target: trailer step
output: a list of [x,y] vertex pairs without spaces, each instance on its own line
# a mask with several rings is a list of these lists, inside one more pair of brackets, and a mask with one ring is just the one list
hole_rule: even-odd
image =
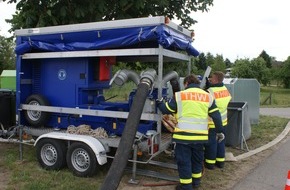
[[[173,176],[158,172],[151,170],[149,170],[137,169],[136,172],[137,175],[148,176],[148,177],[152,177],[165,180],[170,181],[179,182],[179,177],[177,176]],[[132,168],[128,167],[125,170],[132,173]]]
[[168,163],[162,162],[152,160],[148,162],[150,163],[148,164],[160,166],[166,168],[173,169],[177,169],[177,165],[172,163]]

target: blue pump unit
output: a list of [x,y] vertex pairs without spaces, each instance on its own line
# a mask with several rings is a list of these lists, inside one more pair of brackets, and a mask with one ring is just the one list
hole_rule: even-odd
[[[176,55],[182,60],[189,60],[184,56],[179,56],[179,52],[171,55],[171,51],[181,50],[186,51],[189,55],[198,56],[198,52],[192,45],[192,39],[189,31],[171,23],[166,24],[163,17],[152,17],[114,21],[90,23],[16,30],[16,52],[17,56],[16,71],[16,100],[17,120],[18,124],[38,127],[42,126],[65,129],[70,125],[77,126],[83,124],[89,125],[93,128],[104,127],[108,133],[121,134],[127,118],[95,116],[91,114],[81,114],[62,112],[62,108],[129,112],[135,95],[134,89],[130,94],[127,102],[107,102],[103,94],[104,89],[109,89],[112,76],[112,68],[115,63],[125,57],[129,60],[137,57],[146,62],[146,59],[157,62],[163,47],[168,62],[176,60]],[[160,96],[167,96],[167,88],[162,89],[158,86],[152,89],[145,103],[144,112],[156,114],[155,100]],[[152,121],[149,119],[140,121],[138,131],[144,133],[155,128],[159,118],[155,117]],[[20,107],[24,105],[38,105],[59,108],[58,112],[50,111],[41,111]],[[39,122],[37,117],[42,117]],[[159,82],[163,79],[158,77]]]
[[[22,81],[29,81],[20,85],[23,101],[28,98],[31,94],[41,94],[46,98],[50,106],[75,108],[97,110],[122,111],[129,112],[131,106],[135,95],[135,90],[133,89],[128,98],[128,102],[106,102],[102,90],[110,88],[109,81],[103,78],[112,78],[111,68],[114,63],[106,61],[108,72],[107,71],[108,76],[104,76],[104,69],[101,68],[100,59],[96,58],[69,58],[67,59],[59,58],[57,59],[53,59],[33,60],[28,62],[24,61],[21,66],[23,71]],[[65,129],[71,125],[77,126],[83,124],[89,125],[94,129],[102,126],[109,134],[112,133],[119,135],[121,135],[126,122],[126,119],[80,115],[60,113],[51,113],[50,118],[44,125],[48,127]],[[140,121],[138,132],[146,133],[149,130],[156,129],[156,121]],[[148,96],[148,101],[153,105],[148,112],[157,113],[155,102],[158,96],[156,87]],[[30,125],[29,121],[23,118],[22,120],[25,125]],[[164,93],[167,93],[166,89],[164,89]],[[107,59],[113,60],[111,57]]]

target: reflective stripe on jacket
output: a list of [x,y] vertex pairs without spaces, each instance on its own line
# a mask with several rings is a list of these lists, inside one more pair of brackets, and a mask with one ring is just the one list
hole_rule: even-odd
[[[225,86],[224,85],[220,87],[210,87],[208,90],[209,92],[215,99],[216,104],[219,110],[221,115],[223,127],[227,125],[227,107],[231,99],[231,95]],[[211,118],[209,118],[209,128],[215,128],[214,124]]]
[[178,124],[174,131],[173,138],[174,139],[187,142],[190,141],[199,141],[203,142],[208,140],[208,111],[211,106],[213,102],[213,97],[207,92],[199,88],[188,88],[188,89],[176,93],[175,96],[177,104],[177,111],[178,109],[177,116]]

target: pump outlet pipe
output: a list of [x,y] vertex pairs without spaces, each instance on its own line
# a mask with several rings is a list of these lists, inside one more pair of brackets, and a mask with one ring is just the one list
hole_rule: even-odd
[[164,76],[162,82],[160,83],[161,87],[164,87],[167,82],[170,81],[170,83],[172,87],[173,96],[176,94],[174,93],[180,91],[180,87],[179,76],[177,72],[176,71],[172,71],[170,72]]
[[156,71],[150,68],[148,71],[142,72],[140,82],[137,87],[136,94],[133,101],[125,126],[120,142],[113,161],[111,166],[103,183],[100,189],[103,190],[116,190],[119,184],[123,174],[123,172],[127,164],[130,152],[131,152],[137,130],[140,120],[145,102],[150,89],[152,86],[156,78]]
[[111,80],[109,84],[110,85],[112,85],[113,81],[116,85],[120,86],[124,85],[127,80],[130,79],[137,85],[139,84],[140,80],[140,76],[135,72],[131,70],[123,69],[118,71],[117,71]]

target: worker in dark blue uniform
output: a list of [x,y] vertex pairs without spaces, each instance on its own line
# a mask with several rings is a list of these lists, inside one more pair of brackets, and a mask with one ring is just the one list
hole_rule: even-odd
[[209,93],[200,88],[199,89],[200,82],[195,75],[190,75],[184,78],[184,84],[185,90],[175,93],[175,98],[168,101],[158,101],[157,106],[163,114],[175,114],[176,118],[178,122],[173,132],[173,137],[172,141],[176,143],[175,150],[175,158],[177,163],[180,181],[180,184],[175,188],[178,190],[191,190],[195,187],[199,186],[201,181],[204,157],[204,143],[207,143],[208,139],[208,115],[212,118],[215,125],[215,129],[217,132],[217,138],[222,141],[225,135],[221,133],[222,125],[221,116],[213,98]]
[[[227,88],[224,86],[223,82],[224,78],[224,74],[219,71],[215,71],[212,75],[207,86],[208,87],[207,91],[214,97],[216,104],[219,110],[221,115],[223,128],[222,132],[224,133],[225,129],[227,125],[227,108],[229,103],[231,99],[231,95]],[[216,133],[215,126],[214,122],[210,119],[209,120],[209,141],[205,146],[205,167],[209,169],[214,169],[214,165],[220,168],[224,168],[225,156],[225,139],[222,141],[218,143],[216,139]]]

